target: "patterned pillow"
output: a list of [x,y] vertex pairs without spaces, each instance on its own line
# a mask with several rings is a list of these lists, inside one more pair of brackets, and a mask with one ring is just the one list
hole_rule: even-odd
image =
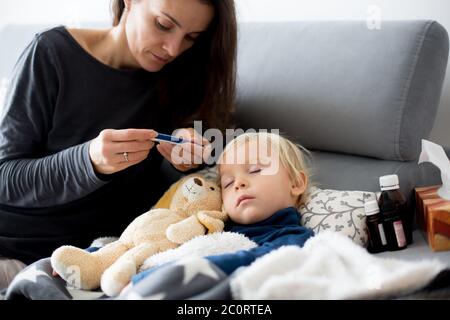
[[341,233],[348,236],[356,243],[366,247],[368,242],[368,236],[364,206],[365,202],[377,198],[374,192],[354,191],[325,190],[318,188],[313,188],[306,202],[298,208],[301,215],[301,224],[312,229],[316,234],[325,230],[329,230]]

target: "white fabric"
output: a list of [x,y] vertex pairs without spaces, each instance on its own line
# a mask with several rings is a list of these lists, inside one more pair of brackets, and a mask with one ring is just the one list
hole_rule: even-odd
[[220,232],[196,237],[176,248],[159,253],[147,258],[140,270],[140,272],[151,267],[160,265],[164,263],[181,259],[187,257],[201,257],[218,254],[231,253],[241,250],[247,250],[258,246],[252,241],[241,234],[230,232]]
[[241,269],[231,283],[233,298],[258,300],[265,299],[365,299],[389,297],[390,295],[407,294],[421,288],[427,284],[441,271],[445,268],[444,264],[436,260],[428,260],[413,262],[382,258],[372,255],[345,236],[338,233],[327,231],[319,234],[308,240],[303,248],[292,246],[285,246],[262,257],[247,268]]

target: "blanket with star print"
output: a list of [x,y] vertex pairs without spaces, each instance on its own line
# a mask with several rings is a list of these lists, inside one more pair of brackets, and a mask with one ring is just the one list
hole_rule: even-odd
[[[71,283],[76,283],[77,277],[75,271],[72,277],[66,282],[60,278],[52,276],[52,269],[49,257],[34,263],[26,268],[17,275],[7,290],[2,294],[0,291],[0,300],[3,296],[7,299],[51,299],[62,300],[73,299],[80,300],[103,299],[110,299],[100,289],[95,291],[89,291],[76,289]],[[220,254],[232,254],[238,251],[249,250],[257,247],[257,244],[245,236],[241,234],[233,232],[220,232],[196,237],[174,249],[164,251],[147,258],[137,274],[136,279],[141,279],[148,273],[163,265],[166,265],[173,261],[177,261],[185,257],[195,257],[210,256]],[[86,250],[92,252],[117,239],[112,237],[96,239]],[[133,280],[134,283],[139,280]]]
[[[332,232],[322,232],[308,240],[303,248],[296,246],[285,246],[273,251],[258,259],[249,266],[240,268],[230,275],[226,274],[209,260],[198,256],[189,257],[166,263],[146,271],[145,277],[137,277],[133,282],[117,299],[249,299],[253,300],[266,299],[450,299],[450,268],[438,260],[424,260],[415,262],[382,258],[369,253],[346,237]],[[80,292],[69,288],[61,279],[52,277],[49,259],[44,259],[30,266],[21,273],[19,278],[14,280],[6,295],[6,299],[109,299],[100,292]]]

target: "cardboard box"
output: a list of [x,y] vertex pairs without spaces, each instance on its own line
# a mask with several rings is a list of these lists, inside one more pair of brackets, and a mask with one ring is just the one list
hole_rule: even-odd
[[429,187],[415,188],[415,195],[417,214],[418,225],[423,230],[426,235],[427,241],[430,247],[434,251],[443,251],[450,250],[450,201],[440,198],[437,193],[440,186],[431,186]]

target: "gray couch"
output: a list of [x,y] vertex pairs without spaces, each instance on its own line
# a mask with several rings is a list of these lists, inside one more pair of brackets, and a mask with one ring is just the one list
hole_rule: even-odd
[[334,22],[255,23],[242,26],[239,54],[239,100],[237,117],[242,127],[261,128],[279,128],[306,147],[314,151],[315,177],[317,182],[324,187],[329,188],[378,191],[378,176],[397,173],[405,193],[409,193],[415,185],[429,182],[421,174],[417,164],[422,138],[427,138],[432,128],[439,103],[448,57],[448,34],[439,23],[432,21],[403,21],[383,22],[381,30],[369,30],[363,21]]
[[[381,30],[369,30],[364,21],[310,21],[306,22],[271,23],[253,23],[241,25],[239,49],[237,121],[242,128],[276,128],[312,151],[313,157],[313,179],[320,187],[342,190],[356,190],[379,191],[379,176],[398,173],[402,191],[413,206],[413,187],[441,184],[439,171],[431,164],[417,164],[421,149],[421,139],[427,139],[433,126],[440,99],[449,54],[449,41],[447,31],[436,21],[397,21],[383,22]],[[415,259],[427,256],[439,257],[450,263],[450,252],[432,254],[420,233],[415,231],[414,242],[409,249],[396,253],[386,252],[381,255]]]
[[[417,165],[422,138],[428,138],[433,125],[440,99],[448,57],[449,43],[447,31],[436,21],[384,21],[380,30],[369,30],[364,21],[309,21],[305,22],[261,23],[246,23],[240,25],[238,59],[238,99],[236,117],[239,128],[276,129],[310,149],[313,155],[313,179],[319,187],[343,190],[379,191],[378,176],[395,173],[399,175],[402,190],[411,203],[413,187],[440,183],[439,171],[430,164]],[[17,56],[36,31],[41,30],[44,26],[17,27],[9,26],[0,31],[0,44],[5,50],[0,50],[0,79],[8,74]],[[167,173],[167,184],[178,178],[179,174],[165,162],[163,168]],[[416,232],[415,245],[424,254],[431,254],[424,244],[423,239]],[[450,261],[450,253],[443,253],[436,255]],[[410,256],[414,256],[414,251],[406,250]]]

